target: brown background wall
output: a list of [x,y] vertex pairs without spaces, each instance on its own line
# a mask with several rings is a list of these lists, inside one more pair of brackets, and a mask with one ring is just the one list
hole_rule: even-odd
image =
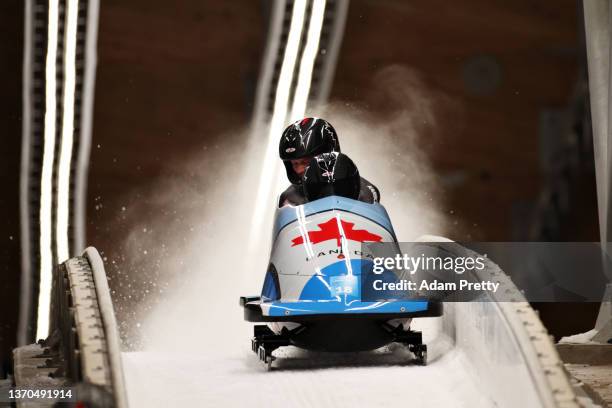
[[[439,112],[436,122],[421,127],[420,144],[426,148],[437,174],[447,212],[453,211],[452,218],[461,221],[462,230],[452,233],[455,239],[512,241],[513,207],[523,202],[534,202],[541,187],[539,140],[540,116],[544,109],[564,108],[569,102],[577,80],[581,55],[576,1],[562,0],[554,4],[543,1],[517,1],[511,2],[480,0],[462,2],[461,7],[437,0],[424,3],[364,0],[353,0],[350,4],[345,36],[331,98],[349,102],[381,115],[392,108],[376,90],[371,78],[383,67],[396,64],[408,66],[419,74],[429,91],[444,95],[453,106],[452,112]],[[587,180],[583,196],[594,197],[594,180]],[[478,65],[483,59],[497,63],[497,76],[485,62]],[[592,229],[584,240],[597,240],[597,231]],[[470,73],[485,78],[480,81],[466,80]],[[461,182],[449,183],[451,178],[458,178]]]
[[180,8],[166,7],[163,2],[139,1],[105,1],[100,10],[99,60],[97,73],[93,144],[89,177],[88,234],[90,241],[110,253],[118,252],[117,239],[142,220],[133,219],[123,223],[122,208],[133,199],[132,191],[140,191],[153,184],[162,171],[169,170],[192,152],[211,146],[229,129],[248,123],[262,50],[265,42],[264,8],[260,2],[244,0],[228,2],[183,1]]

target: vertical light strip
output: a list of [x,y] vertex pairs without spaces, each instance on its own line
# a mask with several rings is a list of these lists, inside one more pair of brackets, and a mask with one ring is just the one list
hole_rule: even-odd
[[41,180],[40,213],[40,271],[36,339],[47,338],[49,329],[50,297],[53,265],[52,232],[52,220],[53,166],[55,153],[56,131],[56,67],[58,32],[58,0],[49,0],[47,44],[47,51],[45,67],[45,106],[43,160]]
[[280,47],[281,35],[284,30],[284,23],[287,5],[290,0],[270,0],[271,5],[269,25],[262,64],[257,84],[255,103],[252,120],[254,134],[259,134],[258,131],[263,124],[267,125],[268,105],[270,94],[274,85],[273,77]]
[[60,151],[57,190],[57,223],[55,228],[57,247],[57,262],[64,262],[70,257],[68,234],[68,230],[70,211],[70,172],[72,165],[72,147],[74,143],[74,94],[76,79],[76,51],[77,21],[79,14],[79,0],[67,0],[66,35],[64,43],[64,103],[62,123],[62,139]]
[[57,262],[63,262],[69,258],[69,236],[70,182],[70,178],[72,158],[74,125],[74,108],[76,73],[76,46],[78,11],[78,0],[67,0],[66,29],[64,55],[64,81],[63,104],[62,132],[59,162],[57,196],[56,203],[57,207],[56,231],[57,253]]
[[31,343],[30,334],[31,320],[31,311],[34,304],[32,281],[32,276],[31,229],[32,221],[30,217],[30,159],[32,147],[32,118],[34,114],[32,99],[33,67],[32,69],[34,26],[33,0],[26,0],[25,4],[23,66],[23,75],[22,96],[23,100],[22,127],[22,140],[20,186],[20,220],[21,242],[21,262],[22,266],[21,275],[19,322],[17,337],[17,345],[20,346]]
[[277,143],[286,120],[289,103],[289,97],[304,21],[306,6],[306,0],[294,0],[289,33],[276,91],[273,113],[270,126],[265,154],[262,160],[263,166],[258,185],[258,192],[256,198],[251,227],[248,252],[252,252],[253,248],[258,244],[261,236],[261,227],[266,215],[270,209],[270,197],[272,188],[278,176],[280,166],[277,155]]
[[311,15],[306,43],[299,66],[299,75],[289,122],[292,122],[304,117],[305,113],[311,85],[313,69],[319,47],[320,38],[325,12],[326,0],[314,0]]
[[291,86],[293,79],[296,61],[303,28],[306,8],[306,0],[295,0],[293,8],[290,29],[284,55],[284,59],[278,81],[274,107],[269,135],[269,140],[274,142],[274,148],[276,148],[276,142],[279,136],[279,131],[283,129],[286,119],[288,109]]

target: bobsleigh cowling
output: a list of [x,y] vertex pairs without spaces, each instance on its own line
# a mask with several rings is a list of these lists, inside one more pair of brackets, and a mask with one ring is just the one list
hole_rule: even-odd
[[397,299],[370,301],[362,299],[361,276],[373,263],[372,256],[365,251],[361,244],[371,242],[383,242],[398,243],[386,209],[378,203],[371,204],[339,196],[329,196],[298,206],[285,206],[276,210],[270,261],[260,296],[241,297],[240,303],[244,310],[244,319],[250,322],[262,322],[266,325],[256,325],[251,347],[269,367],[273,360],[272,351],[281,346],[294,345],[305,349],[325,351],[357,351],[372,350],[393,342],[406,344],[416,356],[419,362],[424,364],[426,359],[426,346],[422,344],[421,333],[409,330],[410,318],[440,316],[443,304],[425,299]]

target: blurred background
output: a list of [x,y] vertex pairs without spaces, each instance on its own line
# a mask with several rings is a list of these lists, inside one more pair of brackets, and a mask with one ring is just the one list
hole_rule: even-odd
[[[458,241],[600,241],[590,116],[582,2],[573,0],[463,1],[460,7],[444,1],[350,0],[342,21],[342,34],[322,34],[319,56],[336,46],[337,52],[331,73],[314,71],[313,82],[329,77],[325,98],[320,94],[305,112],[328,119],[338,131],[345,152],[354,157],[364,176],[381,187],[382,201],[393,218],[407,218],[404,237],[410,239],[415,231],[444,235]],[[165,259],[175,259],[176,250],[194,229],[213,237],[233,219],[252,221],[236,204],[255,201],[268,135],[253,124],[253,117],[270,115],[272,110],[258,101],[274,14],[274,1],[237,0],[230,2],[185,0],[174,6],[158,0],[106,1],[100,3],[88,170],[86,176],[84,244],[96,246],[103,254],[113,293],[121,300],[116,306],[126,335],[172,283]],[[19,306],[25,295],[21,280],[24,261],[20,206],[22,162],[40,160],[35,151],[23,156],[25,4],[18,0],[6,0],[0,3],[1,140],[0,159],[0,209],[5,221],[0,224],[0,300],[0,344],[4,368],[18,340]],[[573,308],[574,319],[556,318],[566,305],[537,304],[544,322],[556,337],[592,329],[599,304],[582,304]],[[45,40],[45,33],[34,30],[33,42]],[[260,240],[268,240],[269,226],[264,225]],[[32,13],[47,13],[35,1]],[[34,338],[33,329],[23,328],[26,338]],[[32,86],[41,81],[40,72],[33,75]],[[330,1],[338,15],[342,3]],[[74,244],[73,255],[83,250]],[[414,219],[423,223],[411,229]]]

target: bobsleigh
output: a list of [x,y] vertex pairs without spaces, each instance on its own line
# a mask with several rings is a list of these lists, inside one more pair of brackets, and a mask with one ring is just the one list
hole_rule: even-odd
[[424,299],[392,299],[381,301],[362,300],[361,276],[364,266],[373,265],[372,256],[363,250],[362,244],[370,242],[398,242],[385,207],[377,203],[371,204],[340,196],[329,196],[301,205],[278,208],[275,215],[271,256],[260,296],[242,296],[239,303],[244,309],[244,320],[263,324],[255,325],[251,348],[270,369],[275,358],[271,353],[278,348],[290,345],[309,350],[343,352],[374,350],[394,342],[406,345],[415,357],[417,363],[426,364],[427,350],[420,332],[410,330],[409,325],[412,318],[438,316],[442,315],[442,304]]

